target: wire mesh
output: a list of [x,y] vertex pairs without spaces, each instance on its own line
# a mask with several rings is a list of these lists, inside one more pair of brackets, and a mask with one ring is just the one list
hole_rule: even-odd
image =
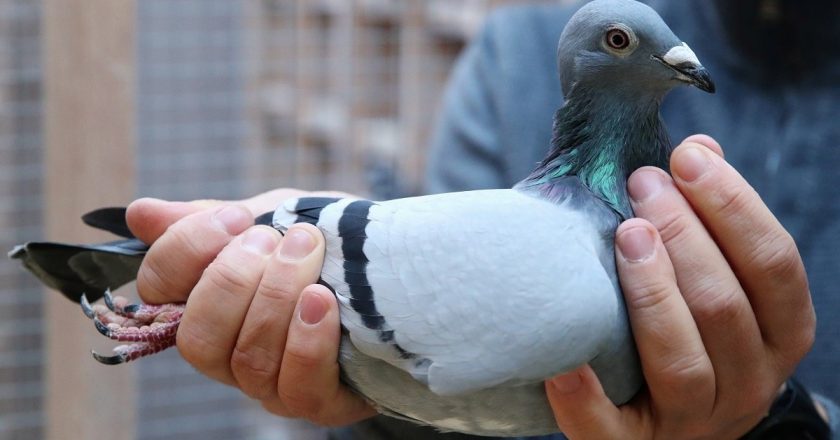
[[[519,0],[246,0],[235,2],[224,0],[144,0],[136,3],[136,71],[137,195],[172,199],[237,198],[280,186],[339,190],[390,198],[419,192],[425,148],[449,68],[491,8]],[[0,0],[0,230],[0,248],[42,237],[41,37],[39,1]],[[172,350],[138,367],[137,426],[130,428],[139,439],[322,438],[324,431],[267,417],[258,407],[233,389],[199,376]],[[0,439],[40,439],[45,431],[43,375],[42,288],[8,259],[0,259]]]
[[[0,231],[0,248],[9,249],[18,242],[36,236],[40,233],[42,192],[41,175],[41,70],[39,30],[40,9],[38,3],[21,0],[0,0]],[[44,417],[41,403],[44,396],[42,381],[42,332],[40,322],[42,310],[42,289],[33,279],[25,274],[8,259],[2,258],[0,262],[0,438],[17,439],[41,438]]]

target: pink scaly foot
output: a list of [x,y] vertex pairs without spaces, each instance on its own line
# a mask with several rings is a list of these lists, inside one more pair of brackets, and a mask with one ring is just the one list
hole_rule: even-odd
[[92,319],[97,330],[108,338],[123,342],[134,342],[133,344],[123,345],[114,348],[114,356],[104,356],[92,351],[94,359],[105,364],[119,364],[157,353],[175,345],[177,329],[185,307],[183,303],[157,305],[130,304],[126,298],[112,296],[109,290],[105,292],[104,299],[105,305],[92,306],[83,294],[81,301],[82,309],[86,316]]

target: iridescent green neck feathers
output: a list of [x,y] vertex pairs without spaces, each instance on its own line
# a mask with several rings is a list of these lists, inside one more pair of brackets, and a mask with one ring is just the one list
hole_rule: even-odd
[[606,93],[581,95],[573,93],[555,116],[551,149],[548,155],[529,176],[518,187],[525,189],[542,188],[543,193],[559,193],[550,187],[576,184],[574,178],[594,195],[608,205],[625,219],[633,216],[626,188],[626,181],[630,174],[641,166],[651,165],[666,169],[672,147],[659,115],[659,99],[629,99],[625,96],[617,96]]

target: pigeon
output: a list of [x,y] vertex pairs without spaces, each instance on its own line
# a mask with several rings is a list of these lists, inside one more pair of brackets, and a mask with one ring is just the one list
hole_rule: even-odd
[[[341,380],[384,414],[449,431],[492,436],[530,436],[558,432],[542,381],[589,363],[615,405],[629,401],[644,383],[616,271],[613,236],[619,223],[633,216],[626,188],[627,177],[640,166],[667,168],[672,145],[659,114],[660,102],[670,89],[687,84],[713,94],[715,85],[691,48],[679,39],[652,8],[633,0],[594,0],[582,6],[565,27],[557,47],[558,65],[565,101],[555,116],[550,151],[531,174],[512,188],[448,193],[384,201],[347,198],[306,197],[290,200],[255,220],[284,232],[293,223],[308,222],[320,229],[326,240],[326,256],[319,282],[334,292],[339,305],[342,330],[340,354]],[[106,337],[135,343],[116,347],[112,356],[93,355],[104,363],[123,363],[173,346],[183,304],[145,305],[112,298],[108,291],[132,280],[147,248],[125,228],[124,210],[116,208],[93,212],[83,219],[89,224],[122,235],[125,239],[99,245],[27,243],[10,252],[41,280],[78,303]],[[110,315],[126,317],[132,326],[107,321]],[[89,305],[104,295],[106,305]]]

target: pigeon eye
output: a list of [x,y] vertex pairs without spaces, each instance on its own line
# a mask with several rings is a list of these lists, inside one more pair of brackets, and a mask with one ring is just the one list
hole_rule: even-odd
[[613,28],[606,33],[605,40],[607,45],[611,48],[617,50],[625,50],[630,46],[631,42],[631,38],[625,30],[616,28]]

